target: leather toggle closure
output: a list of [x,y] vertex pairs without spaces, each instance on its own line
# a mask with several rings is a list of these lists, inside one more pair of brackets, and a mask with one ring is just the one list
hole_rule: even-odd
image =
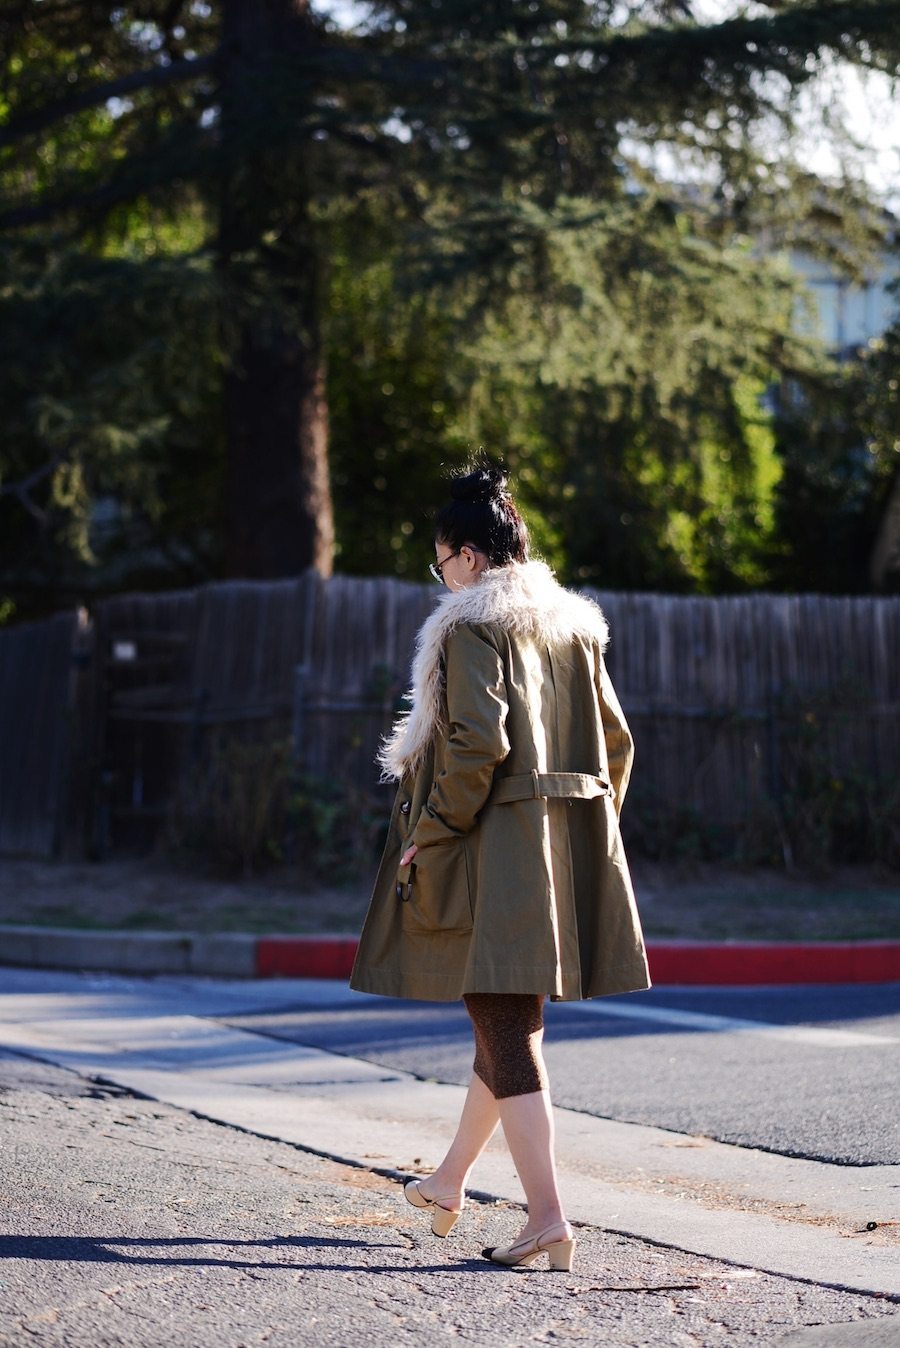
[[506,803],[530,799],[549,798],[577,798],[588,799],[603,796],[614,797],[614,792],[610,782],[601,776],[588,774],[565,772],[540,773],[533,769],[530,773],[516,774],[501,778],[496,782],[489,798],[489,804]]

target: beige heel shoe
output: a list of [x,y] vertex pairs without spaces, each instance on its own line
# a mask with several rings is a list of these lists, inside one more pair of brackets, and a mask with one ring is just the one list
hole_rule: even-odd
[[543,1252],[548,1255],[550,1269],[560,1271],[572,1270],[576,1241],[574,1236],[561,1239],[549,1239],[555,1234],[570,1229],[567,1223],[558,1223],[542,1231],[537,1237],[518,1241],[507,1247],[485,1247],[482,1252],[485,1258],[495,1263],[508,1267],[532,1264]]
[[406,1199],[412,1206],[422,1209],[433,1208],[432,1233],[443,1238],[448,1236],[459,1218],[460,1212],[445,1207],[441,1204],[462,1196],[457,1193],[446,1195],[430,1200],[426,1199],[419,1190],[419,1181],[414,1179],[405,1183],[403,1191]]

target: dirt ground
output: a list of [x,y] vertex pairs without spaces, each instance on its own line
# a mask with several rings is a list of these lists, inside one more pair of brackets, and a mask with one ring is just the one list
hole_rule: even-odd
[[[120,857],[101,862],[59,862],[0,858],[0,923],[112,929],[292,933],[352,933],[358,931],[365,913],[372,877],[345,886],[323,887],[287,866],[250,879],[226,879],[155,857]],[[861,869],[844,869],[822,882],[764,870],[734,870],[699,865],[686,868],[636,859],[631,862],[638,902],[646,933],[651,937],[729,939],[835,940],[872,938],[900,939],[900,876],[878,876]]]

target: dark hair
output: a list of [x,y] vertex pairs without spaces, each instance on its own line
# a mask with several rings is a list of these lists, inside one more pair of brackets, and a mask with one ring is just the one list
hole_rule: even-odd
[[436,512],[434,518],[435,538],[456,551],[466,544],[471,544],[486,552],[491,567],[527,561],[528,530],[507,490],[508,474],[501,465],[484,458],[468,465],[463,472],[454,474],[450,480],[451,501]]

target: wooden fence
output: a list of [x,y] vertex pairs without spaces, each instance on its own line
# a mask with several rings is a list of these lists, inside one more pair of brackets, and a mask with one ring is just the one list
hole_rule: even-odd
[[[390,790],[378,786],[373,753],[407,686],[414,634],[439,594],[437,586],[390,579],[322,578],[311,571],[298,578],[269,582],[223,582],[185,591],[117,596],[97,604],[90,626],[70,613],[0,631],[0,853],[101,856],[114,847],[152,842],[191,766],[202,759],[213,734],[227,733],[258,741],[292,737],[299,765],[311,776],[355,781],[388,800]],[[832,774],[864,776],[888,790],[897,784],[900,761],[900,599],[764,595],[718,599],[592,592],[607,615],[613,635],[607,661],[637,742],[630,824],[635,834],[677,825],[687,812],[733,829],[760,798],[777,799],[787,780],[785,728],[815,736],[820,760]]]
[[830,788],[836,801],[851,784],[867,781],[886,794],[900,784],[900,600],[891,598],[761,595],[709,598],[638,594],[598,594],[613,633],[608,662],[637,743],[629,826],[639,845],[653,851],[652,831],[688,827],[692,818],[732,833],[754,813],[762,817],[778,811],[785,795],[818,795],[817,810],[825,810],[824,796]]
[[73,733],[74,686],[79,647],[78,615],[67,611],[45,621],[25,623],[8,630],[0,630],[0,850],[38,856],[55,856],[61,849]]

